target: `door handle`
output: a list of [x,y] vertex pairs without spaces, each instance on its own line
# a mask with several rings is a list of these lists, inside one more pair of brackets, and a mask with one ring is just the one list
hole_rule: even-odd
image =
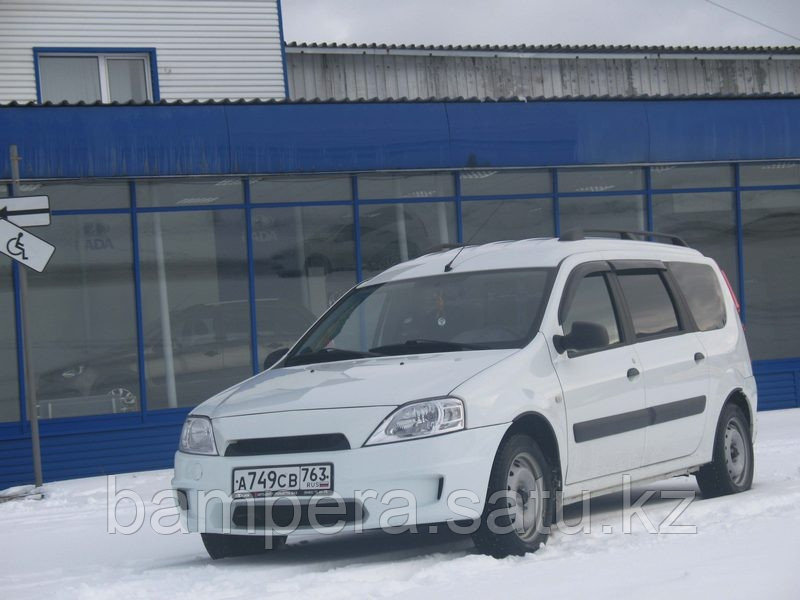
[[697,363],[699,363],[705,359],[705,358],[704,354],[698,352],[694,354],[694,361]]
[[629,368],[627,372],[627,377],[629,380],[633,380],[635,378],[640,375],[640,371],[636,368]]

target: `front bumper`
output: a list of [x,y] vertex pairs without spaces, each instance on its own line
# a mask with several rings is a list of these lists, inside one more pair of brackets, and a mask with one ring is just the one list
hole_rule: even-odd
[[[290,504],[291,500],[275,498],[238,500],[232,499],[232,472],[235,468],[331,462],[334,466],[334,494],[348,503],[361,505],[360,519],[346,523],[344,528],[373,529],[390,526],[404,526],[467,519],[482,512],[492,464],[501,440],[507,429],[505,424],[460,431],[430,438],[340,451],[239,457],[201,456],[177,452],[175,458],[175,474],[171,484],[178,494],[185,526],[188,530],[212,533],[266,534],[272,529],[256,519],[245,525],[231,517],[247,506],[263,511],[275,503]],[[292,501],[307,506],[310,498],[299,498]],[[300,529],[309,527],[301,523]]]

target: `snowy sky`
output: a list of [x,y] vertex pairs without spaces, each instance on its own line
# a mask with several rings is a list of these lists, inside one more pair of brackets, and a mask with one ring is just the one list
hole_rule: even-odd
[[727,45],[800,45],[800,0],[712,0],[717,3],[790,34],[798,39],[783,35],[712,5],[708,0],[282,0],[286,41],[370,42],[440,44],[560,44]]

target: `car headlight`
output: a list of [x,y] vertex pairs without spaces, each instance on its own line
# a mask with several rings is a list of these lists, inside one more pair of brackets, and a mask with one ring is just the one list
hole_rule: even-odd
[[397,409],[384,420],[370,437],[364,445],[368,446],[433,436],[464,429],[465,425],[464,405],[462,400],[455,398],[441,398],[410,403]]
[[193,454],[214,455],[218,454],[215,443],[211,422],[207,417],[195,416],[189,416],[185,422],[181,433],[179,449],[183,452]]

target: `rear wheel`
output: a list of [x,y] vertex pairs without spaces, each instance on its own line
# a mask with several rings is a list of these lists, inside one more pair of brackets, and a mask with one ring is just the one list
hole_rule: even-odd
[[479,527],[472,536],[478,551],[500,558],[510,555],[520,555],[537,550],[547,540],[555,509],[555,479],[553,469],[535,441],[527,435],[512,435],[505,441],[498,452],[491,473],[486,503]]
[[702,467],[696,476],[702,495],[707,498],[736,493],[750,489],[752,483],[754,468],[754,455],[750,427],[741,408],[733,404],[728,404],[723,408],[716,430],[712,462]]
[[286,541],[286,536],[278,536],[266,537],[262,535],[237,535],[225,534],[201,533],[203,543],[210,557],[215,560],[223,558],[262,554],[276,550],[283,546]]

